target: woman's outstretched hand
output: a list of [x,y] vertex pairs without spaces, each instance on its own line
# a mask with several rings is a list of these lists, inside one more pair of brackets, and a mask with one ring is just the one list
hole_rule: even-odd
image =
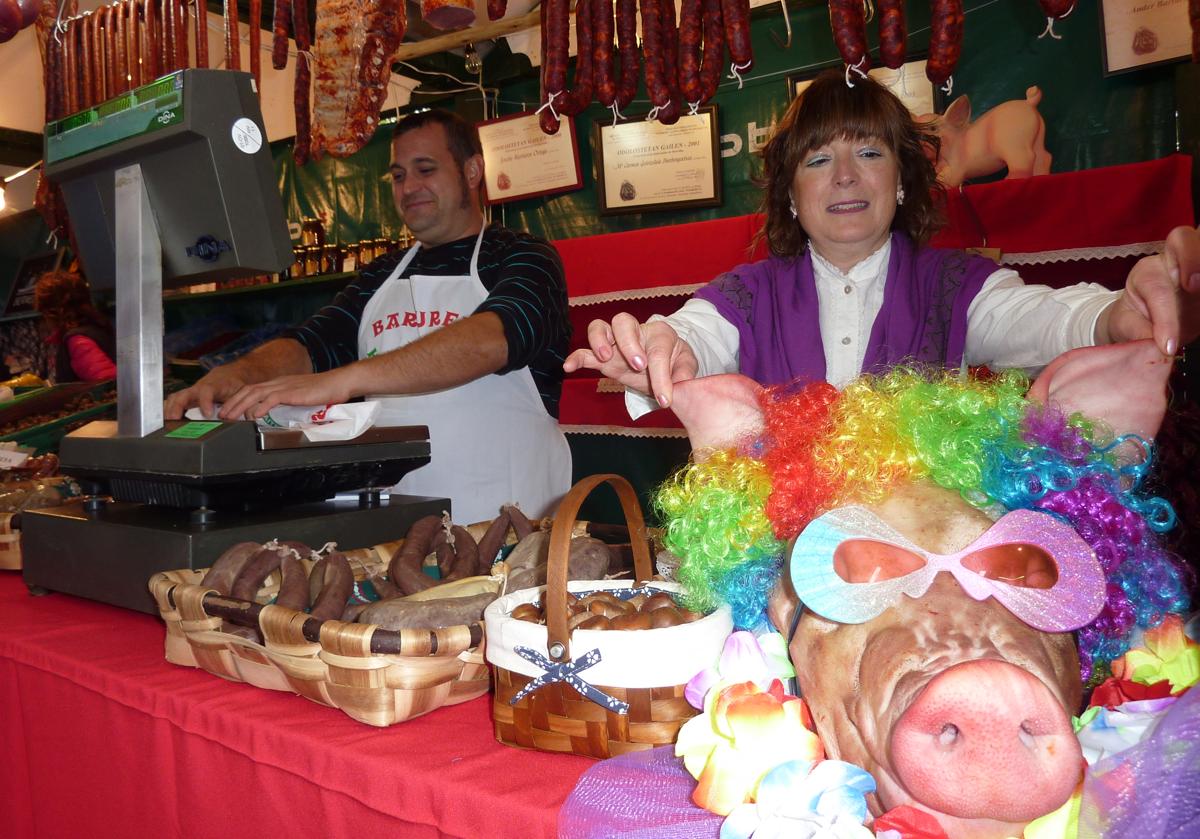
[[673,383],[694,378],[699,367],[691,347],[664,321],[641,323],[629,313],[618,313],[610,322],[595,320],[588,325],[588,348],[573,351],[564,362],[564,371],[570,373],[583,368],[593,369],[625,386],[652,397],[663,407],[670,407]]

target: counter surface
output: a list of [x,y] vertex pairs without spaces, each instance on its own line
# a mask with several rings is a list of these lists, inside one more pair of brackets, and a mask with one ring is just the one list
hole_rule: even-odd
[[334,837],[554,837],[559,807],[593,760],[510,748],[492,738],[489,695],[384,729],[370,727],[296,695],[263,690],[164,661],[164,627],[158,618],[64,595],[30,597],[18,573],[0,572],[0,833],[8,837],[248,836],[261,834]]

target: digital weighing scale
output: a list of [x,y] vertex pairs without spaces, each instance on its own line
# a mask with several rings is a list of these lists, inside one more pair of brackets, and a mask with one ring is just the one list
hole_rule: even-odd
[[346,550],[401,538],[415,519],[451,508],[447,499],[382,494],[408,472],[430,461],[426,426],[375,427],[351,441],[313,443],[296,430],[259,429],[254,422],[163,422],[162,287],[281,271],[293,261],[292,249],[251,75],[234,71],[186,69],[46,126],[44,174],[62,188],[87,277],[94,288],[116,289],[118,420],[92,423],[62,438],[60,471],[78,479],[86,491],[82,501],[22,513],[23,574],[30,591],[55,590],[157,614],[147,583],[158,571],[208,567],[226,548],[239,541],[297,540],[317,548],[331,541]]

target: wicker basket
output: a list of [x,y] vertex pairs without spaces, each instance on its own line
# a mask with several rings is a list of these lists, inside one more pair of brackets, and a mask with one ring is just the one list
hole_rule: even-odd
[[[566,594],[600,590],[629,594],[641,583],[619,580],[567,582],[567,562],[573,522],[583,500],[597,485],[607,482],[616,490],[629,526],[637,581],[651,580],[651,563],[642,517],[633,488],[618,475],[595,475],[578,482],[565,497],[556,514],[551,532],[547,586],[518,591],[494,601],[485,612],[487,658],[494,670],[493,724],[497,740],[509,745],[602,758],[672,743],[683,723],[698,712],[685,699],[684,690],[691,677],[716,661],[733,626],[728,606],[692,623],[668,628],[643,630],[567,630]],[[536,601],[545,591],[546,626],[513,619],[509,614],[516,605]],[[677,584],[657,582],[648,584],[660,590],[678,591]]]
[[[375,726],[386,726],[483,695],[490,687],[482,649],[483,631],[480,623],[430,630],[385,630],[375,625],[311,619],[309,615],[273,605],[262,605],[259,616],[263,645],[223,631],[221,618],[206,612],[205,597],[217,593],[200,585],[204,571],[178,570],[153,575],[149,584],[166,625],[166,658],[177,665],[200,667],[217,676],[273,690],[289,691],[341,710],[356,720]],[[359,582],[384,570],[399,541],[366,549],[346,552]],[[278,591],[277,571],[255,598],[261,605]],[[502,590],[503,578],[495,577],[496,590]]]

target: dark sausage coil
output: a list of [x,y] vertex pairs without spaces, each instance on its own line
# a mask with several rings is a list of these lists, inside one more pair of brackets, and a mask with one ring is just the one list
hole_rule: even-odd
[[637,38],[637,0],[616,0],[618,52],[620,59],[620,76],[614,70],[614,79],[617,91],[614,106],[619,111],[624,109],[631,103],[637,92],[640,74],[640,54]]
[[145,77],[149,80],[157,78],[161,75],[159,66],[160,56],[158,48],[159,30],[156,21],[156,0],[142,0],[141,10],[142,16],[142,41],[141,46]]
[[963,37],[964,17],[962,0],[932,0],[931,15],[931,30],[929,54],[926,66],[926,74],[930,81],[939,86],[943,85],[950,86],[949,81],[955,69],[961,53]]
[[664,77],[669,93],[669,99],[666,106],[658,110],[657,119],[661,124],[670,125],[678,121],[683,112],[683,95],[680,88],[679,73],[679,30],[676,22],[674,0],[659,0],[661,36],[663,49],[663,69]]

